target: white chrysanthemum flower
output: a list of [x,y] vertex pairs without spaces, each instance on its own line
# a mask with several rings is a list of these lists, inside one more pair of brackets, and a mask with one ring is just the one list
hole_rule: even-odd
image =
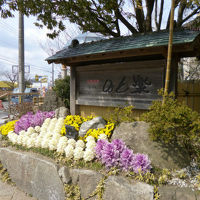
[[27,141],[27,147],[29,148],[34,147],[35,141],[35,139],[33,138],[29,138]]
[[64,123],[64,119],[65,118],[61,117],[59,119],[58,117],[58,121],[61,123]]
[[64,149],[66,158],[68,159],[72,159],[74,154],[74,147],[71,145],[66,145],[68,146]]
[[26,135],[26,131],[24,130],[23,130],[19,132],[19,135]]
[[72,145],[74,148],[76,144],[76,141],[73,139],[69,139],[68,141],[68,145]]
[[26,135],[27,136],[23,136],[22,140],[22,144],[23,146],[27,146],[27,141],[28,141],[30,137]]
[[47,124],[48,125],[50,123],[51,119],[52,118],[46,118],[43,124]]
[[14,144],[16,144],[18,139],[18,135],[14,133],[10,132],[9,131],[8,136],[9,140]]
[[87,142],[91,141],[95,141],[94,137],[92,136],[88,136],[86,139]]
[[37,133],[32,133],[31,138],[35,138],[39,135]]
[[40,132],[46,132],[48,127],[48,125],[44,124],[43,124],[40,130]]
[[64,121],[60,121],[58,120],[55,126],[55,127],[54,131],[56,129],[57,130],[61,129],[63,127],[64,123]]
[[13,131],[9,131],[8,134],[15,134],[15,132]]
[[67,143],[68,142],[68,138],[65,136],[61,136],[59,140],[59,142],[64,143],[62,142]]
[[47,132],[42,136],[45,138],[51,138],[52,137],[52,133],[51,132]]
[[12,142],[12,137],[13,133],[10,131],[7,136],[9,140],[11,140]]
[[52,118],[49,125],[50,126],[54,125],[54,127],[57,122],[59,120],[56,118]]
[[85,144],[83,140],[78,140],[76,143],[76,148],[80,147],[84,149],[85,148]]
[[53,135],[55,134],[59,134],[61,131],[61,129],[56,128],[55,130],[54,128]]
[[40,136],[38,136],[35,140],[35,147],[41,147],[42,139],[44,139]]
[[53,138],[59,140],[61,137],[60,133],[54,133],[53,136]]
[[49,142],[49,149],[52,150],[56,150],[57,148],[58,140],[54,138],[52,138]]
[[74,154],[74,160],[79,160],[83,158],[84,153],[83,148],[79,147],[77,147],[76,149],[75,147]]
[[45,138],[47,137],[43,138],[42,142],[41,143],[41,147],[44,148],[48,148],[49,140],[49,138]]
[[63,136],[61,137],[60,137],[57,147],[57,152],[62,153],[64,153],[64,149],[66,148],[68,139],[66,138],[68,137]]
[[86,149],[86,152],[85,150],[83,158],[85,162],[92,161],[93,160],[95,156],[94,151],[90,150],[91,149]]
[[18,135],[16,134],[12,136],[12,142],[13,144],[17,144]]
[[44,137],[47,133],[47,130],[42,130],[40,133],[40,135]]
[[108,140],[107,135],[103,133],[104,134],[100,134],[98,137],[98,139]]
[[91,140],[92,141],[87,142],[86,145],[87,149],[89,149],[94,150],[95,145],[96,147],[96,142]]
[[23,135],[19,135],[17,138],[17,144],[21,145],[22,144],[22,140],[24,136]]
[[39,133],[41,129],[41,127],[40,126],[36,126],[35,129],[35,131]]
[[35,131],[36,130],[32,127],[30,127],[27,129],[27,133],[30,134],[34,133]]

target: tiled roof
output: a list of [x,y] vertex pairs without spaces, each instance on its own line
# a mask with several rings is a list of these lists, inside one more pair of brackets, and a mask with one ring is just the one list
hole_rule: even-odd
[[[108,39],[95,42],[81,44],[74,47],[69,47],[65,48],[60,51],[59,51],[54,55],[46,59],[46,61],[51,62],[53,62],[57,60],[70,58],[75,57],[95,54],[113,52],[135,49],[137,49],[151,47],[168,46],[169,32],[164,31],[166,32],[157,32],[142,34],[138,34],[134,35]],[[174,45],[179,44],[189,43],[194,41],[197,36],[200,35],[200,31],[182,30],[180,31],[175,31],[173,37],[173,43]]]

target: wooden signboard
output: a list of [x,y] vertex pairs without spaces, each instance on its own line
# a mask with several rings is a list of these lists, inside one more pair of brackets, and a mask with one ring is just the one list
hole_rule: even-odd
[[165,60],[158,60],[154,61],[150,61],[132,62],[122,63],[91,66],[78,67],[76,70],[77,79],[76,80],[77,87],[76,98],[76,104],[81,105],[106,106],[115,106],[113,107],[133,105],[137,109],[147,109],[151,104],[153,100],[160,98],[157,93],[159,88],[160,90],[163,86],[164,80],[164,74]]

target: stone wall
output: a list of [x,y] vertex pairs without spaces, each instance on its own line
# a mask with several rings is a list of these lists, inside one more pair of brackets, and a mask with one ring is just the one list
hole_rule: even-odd
[[[39,200],[65,200],[65,195],[64,184],[75,185],[80,188],[80,193],[82,198],[88,198],[95,190],[100,181],[104,179],[105,180],[103,197],[104,200],[153,200],[153,186],[144,183],[133,181],[121,176],[112,176],[106,177],[99,172],[85,169],[74,169],[57,165],[54,161],[39,154],[28,152],[17,151],[10,147],[0,147],[0,161],[7,170],[13,182],[15,182],[18,188],[31,195]],[[200,194],[194,192],[190,189],[173,187],[174,186],[167,186],[159,188],[160,200],[200,200]],[[96,196],[87,199],[97,199]]]
[[[66,167],[62,167],[58,165],[52,160],[40,155],[34,153],[17,151],[11,148],[0,148],[0,160],[3,165],[7,170],[13,182],[15,182],[17,187],[21,189],[25,192],[32,195],[40,200],[64,200],[65,198],[64,184],[74,185],[78,185],[80,189],[81,197],[85,198],[92,194],[96,188],[98,184],[104,177],[104,175],[98,172],[92,170],[80,169],[70,169]],[[153,187],[147,184],[128,180],[123,177],[117,176],[109,176],[105,181],[105,190],[103,196],[103,200],[153,200]],[[88,199],[96,199],[95,196]]]

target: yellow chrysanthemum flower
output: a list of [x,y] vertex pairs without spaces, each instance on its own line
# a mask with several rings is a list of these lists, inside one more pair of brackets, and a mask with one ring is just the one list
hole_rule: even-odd
[[1,126],[0,127],[0,133],[3,135],[7,135],[9,132],[14,130],[15,123],[19,120],[13,120],[15,121],[11,121]]
[[69,115],[65,118],[64,123],[64,124],[61,130],[61,135],[65,135],[67,134],[66,132],[65,125],[67,125],[74,126],[77,131],[79,131],[80,127],[82,123],[92,119],[93,117],[94,116],[90,116],[86,117],[87,118],[77,115]]
[[98,139],[98,138],[100,134],[105,134],[109,139],[111,135],[114,128],[114,123],[108,122],[107,126],[106,124],[105,127],[106,128],[92,129],[88,130],[88,131],[84,137],[84,139],[85,141],[88,136],[92,136],[96,139]]

